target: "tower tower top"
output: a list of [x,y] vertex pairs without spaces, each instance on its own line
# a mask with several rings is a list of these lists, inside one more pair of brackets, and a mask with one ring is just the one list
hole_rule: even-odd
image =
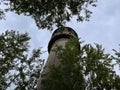
[[66,39],[74,38],[78,38],[78,35],[77,34],[72,28],[68,27],[63,27],[65,28],[60,28],[56,29],[53,33],[50,41],[48,45],[48,52],[50,53],[52,46],[55,42],[56,41],[62,38],[68,38]]

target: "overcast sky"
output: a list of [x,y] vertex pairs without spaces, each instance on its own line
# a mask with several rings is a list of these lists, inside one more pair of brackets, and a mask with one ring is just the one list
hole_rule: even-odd
[[[118,43],[119,45],[120,43],[120,29],[119,31],[120,23],[120,0],[98,0],[97,7],[92,10],[93,12],[92,17],[91,17],[89,22],[78,23],[73,19],[71,22],[67,23],[67,26],[73,28],[77,33],[79,37],[87,43],[93,44],[94,43],[102,44],[103,46],[106,50],[106,52],[108,52],[112,53],[112,49],[119,49]],[[44,49],[42,50],[47,51],[47,46],[51,36],[52,32],[45,30],[38,30],[33,19],[30,18],[32,17],[28,17],[21,15],[19,16],[13,13],[8,13],[6,16],[6,21],[0,21],[0,33],[4,32],[6,30],[16,30],[22,32],[28,32],[31,38],[31,42],[30,43],[32,48],[44,47],[42,48]],[[46,59],[48,56],[48,54],[46,52],[42,57]],[[54,29],[56,29],[55,27]],[[120,73],[119,71],[118,73]]]
[[[120,44],[120,34],[119,36],[120,30],[119,31],[120,21],[120,0],[98,0],[97,7],[92,10],[93,12],[92,17],[91,17],[89,22],[86,22],[78,23],[73,19],[71,22],[67,23],[67,26],[73,28],[77,33],[81,39],[85,41],[85,43],[91,43],[91,44],[95,43],[102,44],[103,46],[106,50],[106,52],[111,52],[112,54],[112,49],[119,49],[118,44]],[[19,16],[13,13],[10,13],[6,14],[6,21],[0,21],[0,33],[1,33],[6,30],[12,30],[10,29],[16,30],[22,32],[28,32],[31,38],[31,44],[32,48],[44,47],[43,48],[43,50],[47,51],[47,46],[50,39],[52,33],[50,31],[44,30],[38,30],[33,19],[30,18],[32,17],[28,17],[21,15]],[[49,57],[45,53],[43,57],[45,58]]]

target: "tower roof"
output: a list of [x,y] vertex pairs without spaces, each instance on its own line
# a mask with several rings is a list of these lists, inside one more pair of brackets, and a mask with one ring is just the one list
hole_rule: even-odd
[[78,35],[77,34],[72,28],[68,27],[62,27],[64,28],[59,28],[54,31],[52,35],[51,39],[48,45],[48,51],[49,53],[51,49],[53,44],[54,44],[56,40],[63,38],[78,38]]

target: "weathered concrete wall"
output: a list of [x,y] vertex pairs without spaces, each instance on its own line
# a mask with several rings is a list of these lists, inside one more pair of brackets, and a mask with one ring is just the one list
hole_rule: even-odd
[[[58,29],[54,32],[49,43],[48,48],[49,56],[46,63],[44,69],[43,67],[43,72],[40,74],[42,75],[48,72],[49,72],[49,66],[52,65],[59,65],[59,61],[57,57],[56,52],[53,50],[56,48],[56,44],[58,46],[62,46],[64,48],[65,45],[67,41],[71,38],[78,38],[77,34],[76,33],[73,29],[66,27],[63,31],[59,31]],[[42,88],[41,81],[42,79],[47,78],[47,74],[44,78],[40,76],[37,87],[37,90],[45,90]]]
[[58,61],[59,62],[57,58],[56,53],[54,50],[55,50],[56,46],[62,46],[64,48],[65,44],[68,40],[69,39],[63,38],[58,40],[53,44],[51,51],[50,51],[48,59],[45,66],[53,65],[53,64],[57,65]]
[[[49,56],[43,69],[43,71],[41,75],[47,73],[48,71],[49,73],[49,66],[52,65],[58,65],[59,64],[59,60],[57,59],[56,52],[54,50],[56,46],[57,44],[57,46],[61,46],[64,47],[66,42],[69,40],[67,39],[60,39],[56,41],[52,47],[51,51],[50,52]],[[42,79],[40,75],[40,77],[38,83],[38,85],[37,90],[45,90],[42,88],[41,81],[43,78]],[[44,79],[46,77],[45,75]]]

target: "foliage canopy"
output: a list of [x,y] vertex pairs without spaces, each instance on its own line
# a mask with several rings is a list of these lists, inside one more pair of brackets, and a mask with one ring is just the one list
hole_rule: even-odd
[[[84,89],[91,90],[112,90],[110,89],[119,90],[120,88],[120,76],[115,73],[114,68],[117,64],[120,68],[120,52],[116,50],[113,51],[115,51],[115,55],[105,54],[103,49],[101,45],[95,44],[95,48],[90,44],[85,44],[83,45],[80,41],[80,48],[78,40],[71,40],[67,43],[66,44],[65,48],[60,47],[62,46],[57,46],[56,50],[55,50],[57,54],[61,64],[57,66],[50,66],[49,78],[45,79],[42,80],[43,87],[44,86],[45,86],[44,90],[56,90],[57,87],[57,90],[86,90]],[[29,49],[29,42],[30,38],[27,33],[23,34],[19,34],[19,33],[12,30],[1,34],[0,37],[0,71],[0,89],[3,90],[8,88],[12,85],[14,84],[15,86],[15,90],[32,90],[36,88],[36,81],[39,76],[41,70],[43,65],[44,61],[40,59],[40,55],[41,53],[40,49],[34,49],[30,56],[28,53]]]
[[[89,9],[89,6],[96,6],[96,4],[94,4],[98,1],[96,0],[2,0],[2,3],[8,6],[9,7],[4,10],[6,11],[13,11],[18,14],[23,14],[27,16],[31,16],[35,21],[38,27],[44,29],[44,28],[51,29],[52,29],[53,25],[59,27],[64,26],[66,22],[70,21],[73,15],[76,15],[77,17],[77,21],[89,20],[89,16],[90,17],[92,13]],[[4,11],[1,9],[0,9],[1,11],[0,11],[1,13],[0,15],[1,17],[3,13],[1,12],[2,11]]]
[[39,74],[41,70],[43,64],[43,60],[39,58],[41,53],[40,49],[34,49],[31,54],[30,56],[28,51],[29,49],[29,42],[30,38],[27,33],[23,34],[19,34],[19,32],[16,32],[12,30],[10,31],[6,31],[6,32],[1,34],[0,37],[0,71],[0,90],[5,90],[13,85],[15,90],[34,90],[36,87],[36,81],[39,76]]
[[[43,90],[82,90],[119,90],[120,88],[120,76],[116,74],[116,73],[114,70],[115,65],[120,65],[120,63],[117,61],[120,61],[119,57],[115,57],[109,54],[105,54],[104,51],[104,50],[101,45],[95,44],[95,47],[91,46],[93,45],[88,44],[82,45],[80,42],[80,50],[75,46],[79,44],[75,44],[78,43],[76,40],[71,40],[66,44],[65,48],[63,48],[58,46],[56,52],[60,61],[61,64],[57,66],[53,65],[50,66],[50,72],[47,72],[48,77],[42,80],[42,82],[41,82],[44,88]],[[120,55],[116,50],[117,55]],[[115,63],[111,62],[114,61]]]

